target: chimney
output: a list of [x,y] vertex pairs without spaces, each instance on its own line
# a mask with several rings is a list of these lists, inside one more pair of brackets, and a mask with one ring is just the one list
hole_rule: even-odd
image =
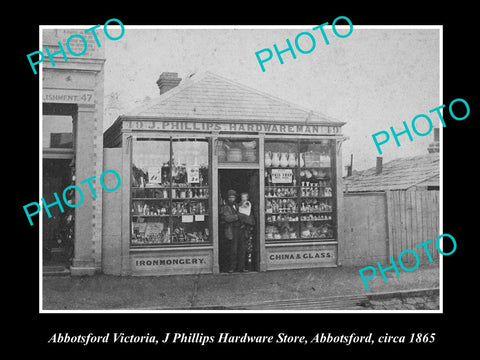
[[162,72],[158,80],[157,79],[157,84],[160,90],[160,95],[161,95],[175,87],[179,84],[182,79],[178,77],[178,73],[168,72]]
[[376,164],[376,174],[380,174],[382,171],[382,159],[384,158],[380,157],[377,157]]
[[349,175],[347,176],[352,176],[353,168],[353,152],[351,155],[351,160],[349,168]]
[[353,154],[351,154],[350,165],[346,165],[345,168],[347,172],[346,178],[347,177],[348,177],[352,176],[353,166]]

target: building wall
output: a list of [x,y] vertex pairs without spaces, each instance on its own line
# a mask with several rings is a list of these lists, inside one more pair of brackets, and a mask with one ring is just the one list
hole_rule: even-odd
[[[42,32],[43,40],[43,47],[48,46],[51,53],[59,50],[59,41],[65,49],[68,61],[60,54],[54,57],[55,66],[46,58],[42,64],[42,77],[43,103],[62,104],[75,104],[78,110],[73,116],[75,123],[74,131],[75,135],[75,163],[76,185],[83,189],[89,189],[87,184],[80,185],[80,182],[95,175],[95,179],[92,183],[98,196],[95,200],[90,196],[85,196],[82,205],[75,209],[75,247],[73,263],[71,269],[72,275],[91,274],[101,269],[102,215],[102,193],[99,178],[103,170],[103,115],[104,71],[103,67],[105,59],[104,47],[98,48],[92,35],[83,34],[83,29],[47,29]],[[85,54],[75,57],[68,52],[66,45],[67,38],[74,34],[81,34],[87,38],[88,49]],[[76,37],[70,44],[73,51],[81,52],[84,44]],[[103,29],[97,32],[101,43],[103,39]],[[85,194],[91,193],[87,190]]]
[[[90,31],[86,33],[83,31],[87,29],[43,29],[43,45],[48,47],[50,54],[60,50],[59,41],[65,51],[68,59],[73,58],[79,59],[82,58],[90,58],[103,59],[105,58],[104,51],[104,46],[106,42],[106,36],[104,35],[103,26],[96,29],[95,32],[102,47],[99,48],[96,43],[92,32]],[[75,57],[69,53],[66,44],[67,39],[71,36],[77,34],[79,34],[85,38],[87,42],[87,49],[84,54],[80,55],[79,57]],[[69,44],[72,51],[76,53],[81,53],[85,47],[83,41],[77,37],[71,39]],[[63,56],[60,54],[55,57],[55,60],[58,56],[59,62],[64,62]],[[46,58],[45,61],[49,62]]]
[[[101,71],[97,73],[95,80],[95,90],[94,88],[95,107],[97,110],[94,115],[93,148],[93,154],[94,172],[98,178],[103,171],[103,124],[104,102],[104,69],[102,65]],[[92,224],[93,230],[92,253],[97,271],[101,269],[102,253],[101,255],[102,245],[102,191],[99,191],[100,195],[98,201],[93,204]],[[98,180],[98,189],[101,188]]]
[[[122,191],[119,190],[111,192],[103,191],[102,204],[103,209],[102,220],[102,234],[103,240],[102,245],[102,270],[105,274],[116,275],[121,275],[122,251]],[[114,170],[121,175],[122,171],[122,148],[108,148],[103,150],[105,170],[110,169]],[[110,184],[108,181],[109,177],[106,177],[106,187],[113,188],[115,183]],[[109,181],[113,182],[112,176]]]

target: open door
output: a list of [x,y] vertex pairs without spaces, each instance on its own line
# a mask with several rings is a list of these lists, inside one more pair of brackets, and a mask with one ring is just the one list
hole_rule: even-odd
[[[240,194],[247,191],[252,206],[253,216],[255,220],[255,225],[252,230],[250,238],[247,243],[246,247],[247,249],[245,259],[245,269],[249,271],[259,271],[259,200],[259,173],[258,169],[219,169],[219,210],[226,203],[227,193],[231,188],[237,192],[237,197],[236,202],[240,202]],[[220,272],[226,272],[228,268],[230,241],[225,238],[224,225],[219,220],[219,262]]]
[[[63,213],[58,206],[50,207],[51,219],[44,213],[43,220],[43,251],[44,265],[56,265],[69,266],[73,255],[73,209],[64,205]],[[71,160],[67,159],[43,159],[43,196],[47,204],[55,203],[54,192],[61,198],[65,188],[71,184]]]

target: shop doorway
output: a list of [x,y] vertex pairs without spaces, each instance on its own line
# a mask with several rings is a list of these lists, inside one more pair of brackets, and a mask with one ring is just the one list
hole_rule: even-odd
[[[77,104],[55,103],[43,103],[42,132],[42,145],[43,153],[42,170],[42,196],[47,204],[51,204],[56,201],[54,193],[60,198],[64,211],[62,212],[58,206],[53,206],[49,209],[52,216],[50,219],[43,210],[42,252],[44,272],[48,267],[48,271],[62,271],[69,268],[73,257],[75,208],[68,207],[63,202],[63,192],[66,187],[73,185],[72,178],[75,167],[75,126],[78,115],[78,108]],[[68,200],[75,204],[73,188],[64,195]]]
[[[53,206],[49,209],[52,216],[50,219],[45,212],[43,215],[43,257],[44,265],[49,266],[69,266],[73,253],[73,209],[64,205],[63,204],[64,212],[62,213],[58,206]],[[56,193],[61,202],[64,189],[71,184],[71,159],[43,159],[43,192],[42,196],[47,204],[54,203],[56,200],[53,194]]]
[[[249,195],[249,199],[252,205],[251,209],[252,211],[255,224],[251,230],[249,238],[246,245],[245,268],[248,271],[259,271],[259,203],[260,199],[259,194],[259,173],[258,169],[219,169],[219,192],[218,196],[219,202],[219,210],[226,203],[228,190],[232,189],[237,192],[237,198],[236,202],[240,203],[240,194],[246,191]],[[219,220],[219,264],[220,272],[227,272],[229,268],[229,258],[231,243],[225,236],[225,225]]]

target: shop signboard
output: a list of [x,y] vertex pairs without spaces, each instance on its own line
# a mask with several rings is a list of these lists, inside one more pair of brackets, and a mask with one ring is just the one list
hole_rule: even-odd
[[146,256],[137,254],[131,256],[131,268],[134,274],[148,273],[155,274],[182,274],[202,272],[211,272],[212,264],[212,257],[210,252],[200,251],[193,251],[186,253],[172,253],[158,254]]
[[273,248],[271,247],[267,249],[267,260],[268,268],[271,269],[311,267],[336,266],[337,256],[337,245],[322,245],[324,246],[307,247],[303,249],[301,248]]
[[321,135],[323,134],[332,135],[340,133],[340,126],[319,125],[289,124],[255,123],[238,123],[198,121],[165,121],[143,120],[123,120],[123,129],[149,131],[172,131],[177,132],[181,131],[194,132],[250,132],[256,132],[268,134],[309,135]]
[[42,97],[42,101],[46,103],[64,103],[87,104],[94,104],[94,100],[93,91],[89,90],[63,89],[43,89]]

